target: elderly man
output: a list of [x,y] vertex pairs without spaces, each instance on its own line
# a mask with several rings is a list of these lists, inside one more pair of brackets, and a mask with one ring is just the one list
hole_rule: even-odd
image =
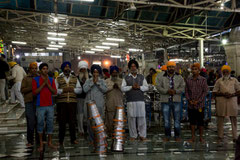
[[203,77],[199,75],[200,71],[200,65],[199,63],[195,63],[191,66],[192,76],[186,80],[186,85],[185,92],[186,98],[188,101],[188,115],[190,123],[192,135],[192,139],[189,140],[189,142],[194,142],[195,140],[195,134],[196,124],[199,128],[199,134],[200,136],[199,141],[202,143],[204,143],[203,135],[204,121],[204,112],[205,98],[208,92],[208,89],[207,80]]
[[174,125],[175,139],[177,143],[181,140],[180,137],[180,112],[181,108],[180,104],[181,100],[181,95],[183,91],[184,93],[185,83],[182,77],[176,73],[175,72],[176,63],[174,62],[170,61],[168,62],[167,63],[167,70],[164,74],[157,82],[157,88],[159,91],[161,95],[161,99],[162,105],[161,103],[164,121],[165,133],[166,138],[165,136],[164,140],[166,142],[168,142],[171,136],[171,122],[170,117],[171,119],[171,113],[173,113],[174,119]]
[[58,96],[57,97],[58,116],[59,126],[59,141],[60,145],[63,145],[65,135],[66,127],[66,123],[70,124],[69,125],[69,130],[72,144],[78,144],[77,140],[76,139],[76,135],[75,122],[76,118],[77,98],[77,94],[81,94],[82,90],[81,86],[78,80],[74,75],[70,74],[71,72],[71,63],[69,62],[64,62],[61,66],[61,71],[62,69],[63,73],[59,75],[55,81]]
[[[104,116],[104,103],[105,105],[104,98],[104,93],[108,92],[107,91],[107,87],[106,84],[104,80],[100,78],[101,73],[102,75],[102,70],[100,66],[98,65],[92,65],[91,70],[91,72],[93,77],[87,80],[83,86],[83,89],[86,94],[84,113],[84,115],[87,115],[87,110],[86,103],[89,101],[95,101],[97,107],[99,112],[100,116]],[[90,125],[90,121],[88,121],[87,128],[88,126],[88,131],[90,143],[94,143],[94,134],[92,129]]]
[[27,76],[23,79],[21,86],[21,93],[23,94],[25,103],[25,111],[27,123],[27,139],[28,143],[27,146],[33,146],[34,142],[34,131],[36,127],[36,106],[32,91],[32,82],[33,78],[37,76],[37,64],[36,62],[32,62],[29,66],[29,72]]
[[235,78],[230,76],[231,69],[229,65],[224,65],[221,70],[222,70],[223,76],[222,78],[218,79],[214,87],[213,92],[213,93],[216,97],[216,114],[217,118],[218,138],[218,142],[222,142],[224,137],[224,128],[223,130],[224,122],[224,118],[226,117],[230,117],[230,119],[232,126],[233,141],[235,142],[237,138],[237,121],[238,109],[237,98],[240,94],[240,88],[238,80]]
[[[82,93],[77,95],[78,102],[77,107],[77,115],[78,127],[78,131],[82,137],[84,134],[84,129],[83,125],[84,119],[84,103],[86,96],[86,94],[83,90]],[[85,83],[88,78],[89,80],[89,74],[87,70],[88,68],[88,63],[85,61],[80,61],[78,65],[79,71],[78,79],[82,88]],[[87,119],[87,115],[85,115],[85,119]]]
[[[121,88],[123,92],[126,92],[127,105],[128,117],[129,132],[130,136],[130,141],[135,141],[139,134],[139,137],[141,141],[145,141],[146,139],[147,134],[146,121],[145,104],[144,99],[144,92],[148,91],[149,88],[146,80],[142,74],[137,74],[139,66],[137,62],[138,61],[132,60],[128,62],[128,67],[130,70],[130,74],[128,75],[123,79]],[[137,127],[136,124],[136,120],[137,122]]]
[[122,79],[118,78],[119,70],[120,69],[116,66],[112,66],[110,67],[110,71],[111,77],[105,81],[108,89],[108,91],[106,95],[106,125],[108,132],[109,137],[113,132],[113,121],[117,105],[118,106],[123,106],[123,95],[121,91],[121,87]]
[[16,103],[16,96],[19,101],[21,105],[21,107],[25,107],[24,100],[23,96],[20,91],[21,87],[21,84],[23,79],[26,75],[26,73],[22,67],[20,66],[15,62],[9,62],[9,64],[12,70],[12,73],[10,77],[8,77],[8,80],[13,80],[14,82],[14,84],[11,89],[11,102],[12,104]]

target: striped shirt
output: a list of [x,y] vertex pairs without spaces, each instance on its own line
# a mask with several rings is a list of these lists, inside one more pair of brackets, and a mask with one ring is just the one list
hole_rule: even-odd
[[198,101],[198,104],[195,106],[191,106],[189,103],[188,107],[191,109],[196,108],[196,109],[203,108],[205,104],[205,97],[207,96],[208,92],[208,88],[207,81],[204,77],[200,76],[199,75],[195,81],[193,78],[193,77],[188,78],[186,81],[185,95],[187,100],[189,101],[193,100]]

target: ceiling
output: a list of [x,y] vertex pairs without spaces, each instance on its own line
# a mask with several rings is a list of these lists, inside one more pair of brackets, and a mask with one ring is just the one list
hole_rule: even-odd
[[[47,32],[52,32],[67,33],[66,41],[67,45],[63,47],[62,51],[78,53],[89,49],[106,41],[106,37],[124,38],[126,42],[121,42],[119,47],[113,47],[109,50],[105,50],[104,53],[109,54],[124,54],[130,48],[135,48],[142,49],[147,52],[154,50],[156,48],[165,48],[177,44],[185,43],[193,40],[202,39],[207,39],[210,35],[221,32],[230,28],[240,25],[240,2],[237,0],[227,0],[223,1],[215,0],[94,0],[94,2],[79,2],[79,0],[2,0],[0,3],[0,36],[5,42],[9,44],[13,41],[22,41],[27,42],[27,46],[16,46],[19,48],[45,48],[51,43],[47,38]],[[54,17],[58,17],[59,20],[58,24],[53,22]],[[224,6],[220,6],[223,2]]]

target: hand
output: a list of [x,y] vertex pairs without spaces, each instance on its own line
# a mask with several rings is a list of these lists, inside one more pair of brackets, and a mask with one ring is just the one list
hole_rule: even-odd
[[138,84],[137,83],[133,83],[135,84],[131,87],[134,89],[139,89],[140,88]]
[[47,77],[45,77],[43,78],[44,82],[43,81],[44,85],[47,85],[48,83],[49,78]]
[[85,84],[86,79],[84,76],[82,79],[83,84],[84,82]]
[[177,93],[176,92],[174,89],[169,89],[168,92],[169,95],[173,95]]
[[114,89],[119,89],[118,83],[117,85],[116,82],[113,86]]
[[94,77],[93,80],[94,83],[97,83],[98,82],[98,78],[96,77]]

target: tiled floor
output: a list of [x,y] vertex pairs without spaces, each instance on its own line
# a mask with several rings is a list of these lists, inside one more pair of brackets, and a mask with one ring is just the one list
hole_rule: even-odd
[[[119,160],[123,159],[125,160],[137,158],[139,160],[148,160],[163,159],[170,160],[187,159],[192,160],[211,159],[218,160],[234,159],[234,145],[231,140],[230,124],[228,122],[225,128],[227,136],[226,136],[224,144],[217,144],[216,139],[216,129],[214,119],[210,125],[210,129],[206,130],[205,135],[206,144],[201,144],[197,142],[193,144],[186,143],[186,140],[190,138],[191,135],[189,130],[186,130],[187,126],[183,124],[182,135],[182,142],[176,143],[173,139],[167,143],[162,143],[163,133],[162,128],[155,126],[151,127],[148,132],[148,139],[146,142],[142,142],[138,141],[132,142],[127,141],[125,145],[125,151],[122,153],[113,153],[110,151],[111,141],[112,140],[108,139],[109,151],[106,156],[100,156],[96,153],[92,153],[92,148],[88,146],[88,142],[83,138],[78,139],[80,143],[77,145],[71,145],[69,142],[69,136],[66,137],[65,142],[65,146],[55,150],[50,149],[46,146],[43,154],[42,155],[37,151],[36,146],[33,148],[28,148],[25,146],[26,142],[26,135],[24,134],[7,135],[1,136],[0,141],[0,158],[3,159],[40,159],[38,158],[55,160],[62,159],[87,159],[91,160],[102,159],[110,160],[114,159]],[[57,130],[54,136],[54,143],[57,143]]]

